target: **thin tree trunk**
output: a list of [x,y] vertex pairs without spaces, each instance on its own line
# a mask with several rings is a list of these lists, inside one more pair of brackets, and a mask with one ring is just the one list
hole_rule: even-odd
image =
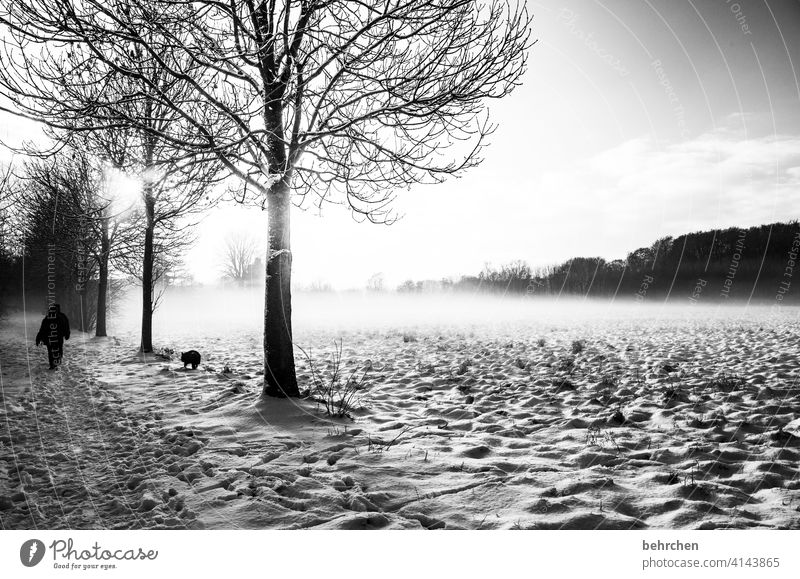
[[145,198],[146,223],[144,245],[144,251],[142,277],[142,311],[141,342],[140,351],[144,353],[153,352],[152,337],[153,298],[154,234],[154,208],[155,203],[150,190],[151,185],[146,185]]
[[79,331],[84,332],[88,332],[90,328],[88,326],[88,298],[87,293],[85,287],[79,294],[79,327]]
[[269,396],[284,397],[299,397],[293,352],[291,313],[291,268],[292,260],[290,240],[290,191],[288,183],[284,180],[279,183],[269,195],[268,210],[268,246],[266,260],[265,304],[264,317],[264,394]]
[[108,218],[103,218],[101,226],[101,250],[98,268],[99,272],[97,301],[96,324],[96,337],[107,337],[106,321],[107,305],[108,279],[108,272],[109,250],[110,246],[108,228]]
[[88,254],[85,249],[81,253],[79,260],[78,273],[78,282],[77,286],[78,290],[79,304],[78,329],[82,332],[87,332],[90,330],[89,326],[88,295]]

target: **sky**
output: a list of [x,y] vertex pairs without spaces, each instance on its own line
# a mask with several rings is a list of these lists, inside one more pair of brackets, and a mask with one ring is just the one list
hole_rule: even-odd
[[[341,207],[295,209],[292,218],[294,280],[299,286],[321,280],[340,288],[361,287],[371,275],[381,272],[391,287],[407,279],[437,279],[477,273],[487,262],[496,265],[521,258],[534,266],[553,264],[575,256],[598,256],[614,260],[661,237],[717,227],[748,226],[799,217],[800,209],[800,3],[795,0],[748,1],[710,0],[545,0],[528,2],[535,39],[522,85],[506,98],[491,103],[492,120],[498,124],[482,164],[455,180],[398,191],[394,209],[402,218],[391,226],[357,222]],[[186,255],[186,266],[199,282],[212,283],[219,275],[220,248],[227,235],[244,231],[265,247],[267,215],[258,209],[225,204],[206,216],[198,227],[198,245]]]
[[[536,40],[522,85],[508,97],[491,103],[492,118],[499,125],[481,166],[449,182],[399,191],[394,208],[403,217],[391,226],[355,222],[341,207],[293,212],[294,278],[300,285],[322,280],[340,288],[363,286],[372,273],[383,273],[389,286],[407,279],[431,279],[477,273],[485,265],[521,259],[535,266],[556,263],[575,256],[620,257],[663,236],[718,227],[747,226],[799,217],[800,203],[800,3],[793,1],[750,2],[661,0],[564,0],[529,2]],[[263,242],[266,238],[265,215],[260,211],[226,206],[208,217],[200,228],[200,242],[189,262],[198,280],[211,282],[218,273],[207,261],[229,231],[246,229]]]

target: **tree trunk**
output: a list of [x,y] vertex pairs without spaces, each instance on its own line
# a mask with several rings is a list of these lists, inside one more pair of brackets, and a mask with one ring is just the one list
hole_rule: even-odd
[[88,254],[85,247],[79,257],[77,290],[79,301],[78,330],[82,332],[87,332],[90,330],[89,323],[88,297],[88,266]]
[[291,268],[292,260],[290,240],[290,189],[287,180],[282,180],[269,195],[268,206],[268,245],[266,259],[265,306],[264,315],[264,395],[280,397],[299,397],[293,352],[291,314]]
[[98,268],[99,272],[96,319],[96,337],[107,337],[106,320],[108,283],[109,240],[108,227],[108,218],[103,218],[101,226],[101,250]]
[[154,227],[155,221],[154,216],[155,202],[150,190],[151,184],[146,186],[144,205],[145,203],[146,221],[142,278],[142,312],[141,341],[140,352],[149,353],[153,351],[152,338],[153,298],[154,234]]
[[78,330],[82,332],[88,332],[90,328],[88,322],[88,296],[85,287],[79,294],[79,303]]

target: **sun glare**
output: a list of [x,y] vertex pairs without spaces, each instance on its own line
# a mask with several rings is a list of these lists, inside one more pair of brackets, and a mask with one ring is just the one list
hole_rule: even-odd
[[106,186],[109,197],[112,201],[117,209],[121,211],[126,211],[136,206],[141,201],[142,185],[141,180],[130,176],[119,170],[114,168],[105,168],[105,174]]

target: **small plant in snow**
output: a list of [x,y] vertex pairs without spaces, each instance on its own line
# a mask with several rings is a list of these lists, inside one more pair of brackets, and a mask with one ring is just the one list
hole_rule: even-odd
[[715,377],[708,382],[708,387],[725,392],[730,392],[738,390],[742,388],[746,385],[746,380],[739,375],[723,373]]
[[615,376],[611,374],[604,374],[596,387],[598,395],[607,399],[611,398],[611,397],[618,388],[619,384],[619,379]]
[[585,441],[587,445],[592,446],[602,447],[602,432],[599,426],[595,425],[590,425],[587,429]]
[[310,355],[301,347],[297,346],[307,359],[313,384],[311,397],[324,407],[328,416],[352,418],[351,413],[359,401],[359,393],[364,389],[364,380],[370,366],[353,369],[345,379],[342,367],[342,355],[343,343],[340,339],[338,342],[334,341],[334,350],[328,365],[328,370],[324,375],[318,369]]
[[697,482],[696,483],[697,476],[696,476],[699,470],[699,462],[695,459],[690,471],[690,472],[685,474],[683,481],[683,487],[692,487],[696,486]]
[[615,390],[619,384],[619,379],[615,375],[611,374],[604,374],[601,379],[598,385],[599,388]]
[[574,340],[571,345],[571,352],[575,355],[579,354],[585,350],[586,344],[584,340]]
[[166,347],[163,347],[156,350],[153,354],[156,357],[166,360],[172,360],[174,355],[174,349]]
[[556,366],[558,370],[571,374],[575,368],[575,361],[574,357],[569,356],[565,356],[558,360],[557,366]]

